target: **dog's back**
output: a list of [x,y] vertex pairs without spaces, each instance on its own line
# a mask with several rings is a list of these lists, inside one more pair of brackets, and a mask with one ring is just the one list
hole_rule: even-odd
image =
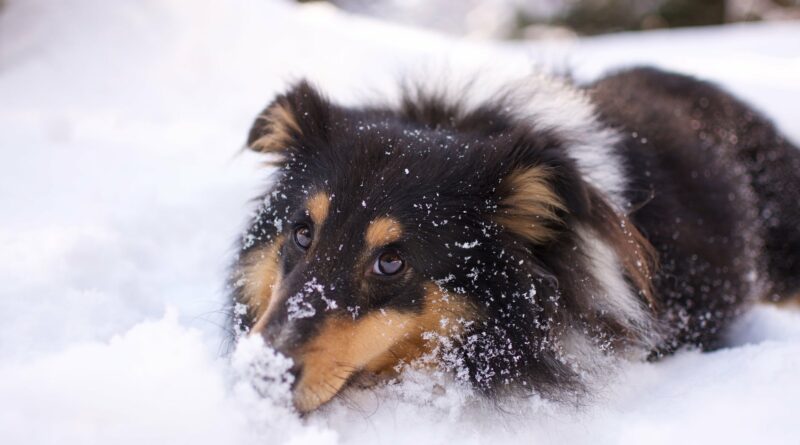
[[[796,296],[800,289],[800,151],[783,138],[766,118],[716,86],[690,77],[648,68],[620,71],[589,86],[591,96],[606,123],[622,130],[626,138],[622,146],[631,183],[627,197],[636,207],[630,217],[659,251],[660,269],[654,280],[663,303],[670,308],[665,314],[670,325],[683,327],[676,334],[675,345],[690,343],[712,348],[717,342],[719,328],[744,306],[740,303],[758,298],[781,300]],[[689,319],[687,325],[674,323],[681,317]]]

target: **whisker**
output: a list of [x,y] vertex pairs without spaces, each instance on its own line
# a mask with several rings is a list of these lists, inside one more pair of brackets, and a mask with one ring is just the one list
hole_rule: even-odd
[[336,391],[335,386],[326,381],[322,382],[327,386],[333,391],[335,391],[333,396],[331,400],[337,399],[342,401],[342,402],[347,408],[358,411],[362,411],[361,406],[357,402],[347,395],[347,391]]

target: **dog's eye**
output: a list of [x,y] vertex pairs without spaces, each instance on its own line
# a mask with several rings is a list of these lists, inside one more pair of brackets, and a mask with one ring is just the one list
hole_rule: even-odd
[[394,275],[400,272],[404,266],[404,262],[400,256],[394,251],[388,251],[379,255],[373,266],[373,272],[378,275]]
[[294,230],[293,234],[293,238],[295,242],[301,249],[305,250],[309,248],[313,240],[312,236],[312,232],[307,225],[298,225]]

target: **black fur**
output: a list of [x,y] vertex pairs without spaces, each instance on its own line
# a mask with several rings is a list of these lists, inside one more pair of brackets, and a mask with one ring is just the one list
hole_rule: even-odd
[[762,297],[775,300],[791,297],[800,289],[800,151],[780,136],[770,122],[754,110],[712,84],[689,77],[648,68],[640,68],[611,75],[588,87],[601,115],[609,125],[620,129],[627,138],[621,148],[632,183],[628,196],[632,203],[643,203],[630,217],[658,250],[661,267],[653,280],[666,310],[661,314],[672,334],[660,349],[670,351],[687,344],[713,348],[719,345],[720,332],[746,305],[744,300],[756,283],[749,274],[755,269],[765,281]]

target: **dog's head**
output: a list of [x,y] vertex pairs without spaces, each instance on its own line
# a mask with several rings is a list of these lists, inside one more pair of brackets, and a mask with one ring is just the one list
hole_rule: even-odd
[[[415,97],[394,108],[346,108],[332,103],[303,81],[277,98],[259,115],[249,134],[248,147],[268,155],[277,168],[275,180],[245,237],[234,275],[235,299],[248,308],[242,322],[248,330],[294,360],[294,399],[298,410],[309,411],[330,400],[359,372],[392,373],[396,366],[432,354],[444,342],[472,357],[461,362],[470,379],[486,386],[531,374],[525,367],[542,367],[542,374],[565,377],[571,372],[548,347],[550,329],[560,322],[557,307],[571,304],[557,284],[558,268],[569,269],[570,231],[571,219],[588,212],[591,199],[572,162],[560,151],[558,140],[545,132],[516,126],[500,107],[485,107],[468,111],[435,98]],[[520,356],[519,347],[534,351]]]

